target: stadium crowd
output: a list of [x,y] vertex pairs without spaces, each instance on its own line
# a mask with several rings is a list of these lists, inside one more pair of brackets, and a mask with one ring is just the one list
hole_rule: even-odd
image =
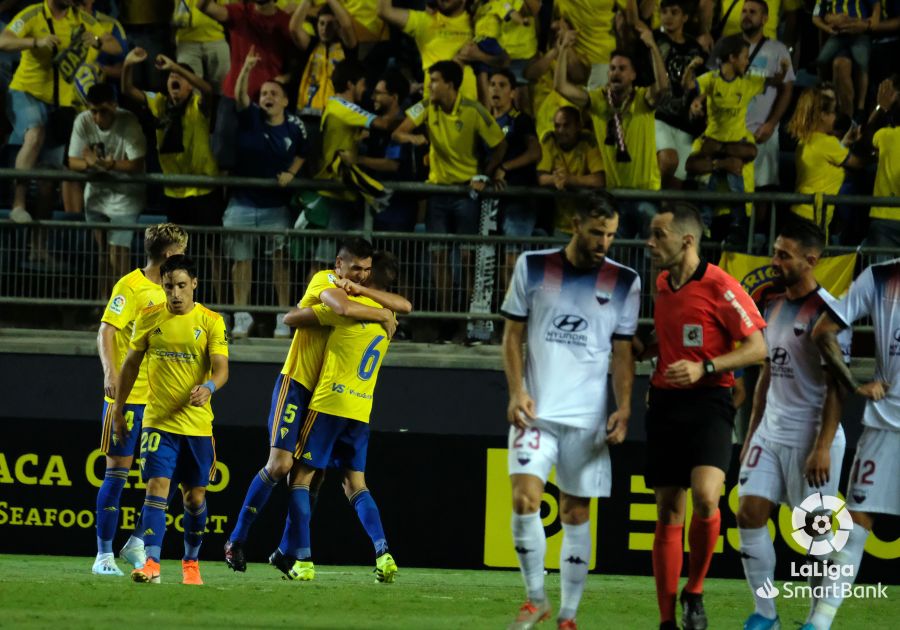
[[[73,170],[271,178],[283,186],[298,177],[345,182],[346,192],[168,186],[161,193],[132,184],[66,182],[58,193],[45,181],[30,198],[26,180],[16,182],[9,208],[14,222],[46,218],[58,207],[93,221],[132,223],[145,211],[181,224],[230,227],[360,229],[369,210],[379,231],[473,234],[479,231],[480,207],[476,196],[386,194],[391,181],[424,181],[435,184],[543,186],[557,190],[691,188],[730,191],[778,190],[810,193],[900,195],[900,133],[896,128],[899,81],[890,62],[900,51],[900,2],[816,2],[814,7],[774,0],[301,0],[43,0],[0,1],[0,81],[7,95],[7,160],[20,170],[49,165]],[[230,261],[235,337],[245,336],[254,322],[248,312],[254,260],[270,256],[278,305],[291,305],[285,239],[268,237],[257,252],[254,239],[239,235],[207,244]],[[829,228],[831,243],[900,246],[900,214],[892,208],[824,207],[797,205],[790,210]],[[511,196],[501,201],[499,231],[508,236],[554,235],[569,230],[574,206],[563,198],[554,205]],[[703,207],[707,235],[734,248],[746,248],[749,207]],[[132,231],[96,232],[109,279],[128,271]],[[619,237],[646,238],[656,205],[642,201],[624,203]],[[454,280],[447,251],[432,250],[433,285],[443,295]],[[320,265],[333,259],[334,242],[325,239],[311,256]],[[756,229],[763,240],[772,208],[758,202]],[[50,258],[40,239],[32,237],[30,257],[37,262]],[[470,251],[458,253],[466,270]]]

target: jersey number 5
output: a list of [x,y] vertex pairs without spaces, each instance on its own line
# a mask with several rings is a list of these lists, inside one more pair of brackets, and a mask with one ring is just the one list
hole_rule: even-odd
[[381,341],[385,339],[385,336],[381,335],[373,339],[367,347],[362,356],[358,369],[358,377],[362,380],[369,380],[375,371],[382,354],[375,348]]

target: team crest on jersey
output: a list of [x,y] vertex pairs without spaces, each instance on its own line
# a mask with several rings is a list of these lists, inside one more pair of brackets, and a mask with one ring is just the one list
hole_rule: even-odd
[[332,284],[336,284],[337,280],[337,277],[333,274],[328,274],[328,279]]
[[195,340],[198,340],[202,333],[202,329],[198,328],[200,327],[194,327],[193,330]]
[[109,310],[116,314],[121,314],[123,311],[126,304],[126,299],[124,295],[119,294],[114,297],[111,302],[109,306]]
[[519,451],[521,452],[517,452],[517,462],[522,466],[526,465],[530,463],[531,459],[530,455],[526,452]]
[[455,120],[455,127],[457,132],[463,131],[462,130],[463,126],[463,122],[461,120],[457,120],[456,122]]
[[685,324],[683,327],[683,347],[703,347],[703,329],[702,325],[692,324]]
[[608,303],[612,299],[612,295],[609,291],[598,290],[595,294],[596,299],[599,304],[604,305]]

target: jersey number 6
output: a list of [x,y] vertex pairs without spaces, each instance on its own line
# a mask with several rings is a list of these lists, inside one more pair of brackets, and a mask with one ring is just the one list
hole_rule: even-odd
[[373,339],[367,347],[362,356],[358,369],[358,377],[362,380],[369,380],[377,367],[382,354],[375,348],[385,337],[381,335]]

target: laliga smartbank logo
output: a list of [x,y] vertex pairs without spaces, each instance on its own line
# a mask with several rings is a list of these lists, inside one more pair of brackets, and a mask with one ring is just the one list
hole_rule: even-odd
[[[838,497],[814,493],[806,498],[800,505],[793,508],[792,516],[793,538],[811,556],[819,557],[843,549],[849,537],[849,533],[853,528],[853,522],[848,510],[844,509],[846,504]],[[838,528],[834,530],[832,526],[832,515],[837,519]]]
[[[809,496],[792,510],[792,537],[807,553],[808,561],[798,564],[792,561],[790,573],[793,578],[804,578],[804,583],[785,582],[780,590],[769,577],[755,591],[758,596],[765,599],[773,599],[781,595],[784,599],[803,598],[821,599],[838,596],[844,599],[850,598],[871,599],[887,598],[887,587],[880,583],[873,585],[854,585],[855,569],[854,564],[842,564],[836,561],[841,558],[839,552],[845,547],[854,524],[844,501],[837,497],[816,492]],[[816,585],[806,582],[811,578],[821,578]]]

